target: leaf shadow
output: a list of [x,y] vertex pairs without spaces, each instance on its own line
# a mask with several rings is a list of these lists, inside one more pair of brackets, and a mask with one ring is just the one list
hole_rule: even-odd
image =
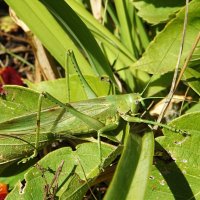
[[[171,158],[169,162],[169,159],[167,162],[162,160],[156,163],[155,165],[167,183],[168,186],[174,196],[174,199],[177,200],[196,200],[196,198],[195,198],[192,190],[185,176],[181,170],[177,165],[174,160],[170,157]],[[166,153],[166,151],[160,144],[156,142],[156,145],[161,151]]]

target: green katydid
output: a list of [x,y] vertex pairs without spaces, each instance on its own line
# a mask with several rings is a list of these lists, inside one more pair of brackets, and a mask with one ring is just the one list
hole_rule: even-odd
[[[101,158],[100,135],[108,131],[116,129],[119,125],[121,118],[128,122],[136,122],[157,125],[161,126],[176,132],[181,132],[172,127],[136,117],[139,105],[138,104],[142,99],[140,95],[136,93],[119,95],[112,95],[104,97],[100,97],[78,102],[64,104],[46,92],[41,93],[25,88],[17,86],[6,86],[5,88],[6,94],[2,96],[0,103],[0,108],[4,108],[6,112],[13,112],[14,114],[12,119],[0,121],[0,165],[12,162],[23,158],[32,155],[31,157],[36,157],[38,150],[55,140],[67,136],[91,134],[92,133],[97,133],[99,143],[100,160]],[[35,101],[38,101],[38,106],[33,112],[29,112],[29,105],[25,106],[23,114],[18,113],[18,109],[21,109],[20,104],[23,104],[23,93],[26,93],[29,97]],[[18,103],[15,102],[18,97]],[[12,139],[8,137],[12,135]],[[17,110],[13,111],[14,107]]]
[[[19,95],[23,96],[22,93],[26,93],[33,99],[42,99],[42,95],[51,99],[43,100],[44,104],[46,104],[39,115],[36,109],[35,112],[16,117],[12,119],[0,122],[0,134],[5,134],[1,136],[0,145],[0,150],[1,154],[0,159],[0,164],[6,163],[9,161],[16,160],[25,156],[30,155],[34,148],[29,144],[19,140],[16,138],[8,139],[5,135],[10,135],[15,136],[31,143],[37,148],[41,148],[54,140],[67,135],[79,135],[92,133],[96,132],[101,133],[107,130],[115,129],[118,124],[120,116],[124,115],[131,110],[133,113],[137,112],[137,104],[139,96],[138,94],[117,95],[97,98],[84,101],[67,104],[66,105],[53,98],[53,97],[46,93],[41,94],[32,90],[17,86],[6,86],[4,90],[8,93],[6,97],[7,100],[2,99],[1,104],[2,106],[6,104],[6,101],[11,105],[13,100],[14,95]],[[39,116],[40,125],[38,128],[38,139],[35,139],[36,125],[37,116]],[[54,106],[51,100],[58,104]],[[10,150],[8,150],[8,146],[10,146]],[[7,107],[8,111],[9,113],[9,107]]]

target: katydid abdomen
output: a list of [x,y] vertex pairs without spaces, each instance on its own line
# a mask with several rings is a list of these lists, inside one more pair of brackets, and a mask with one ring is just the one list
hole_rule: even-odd
[[[8,163],[28,156],[33,152],[35,143],[37,114],[37,103],[40,94],[34,91],[20,87],[10,86],[5,88],[7,94],[1,98],[0,105],[1,110],[4,110],[5,116],[1,115],[0,119],[0,164]],[[43,101],[40,116],[40,131],[38,148],[40,149],[63,136],[80,135],[92,133],[98,131],[86,124],[82,118],[75,115],[45,98]],[[83,114],[101,122],[104,126],[118,124],[120,116],[129,112],[133,113],[137,112],[137,103],[140,97],[138,94],[127,94],[123,95],[112,95],[110,96],[97,98],[80,102],[70,103],[71,107]],[[31,99],[29,106],[23,99],[23,97],[27,97]]]

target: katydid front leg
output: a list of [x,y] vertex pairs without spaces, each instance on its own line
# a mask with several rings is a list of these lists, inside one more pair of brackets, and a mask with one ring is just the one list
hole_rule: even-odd
[[117,128],[118,127],[118,123],[114,124],[107,125],[103,127],[99,130],[97,131],[97,135],[98,145],[99,151],[100,165],[100,169],[102,169],[102,160],[101,145],[101,141],[100,136],[105,132],[113,130]]
[[125,121],[129,122],[142,123],[154,125],[156,125],[167,129],[174,132],[182,134],[185,138],[185,136],[190,136],[190,134],[185,131],[178,129],[174,127],[173,127],[160,123],[148,120],[142,119],[141,118],[127,115],[123,115],[121,116]]
[[[72,50],[68,50],[67,52],[67,56],[71,58],[71,61],[78,75],[82,85],[85,91],[87,96],[89,99],[94,98],[98,97],[97,96],[96,94],[90,86],[84,77],[79,67],[74,54]],[[66,66],[67,71],[69,71],[69,70]],[[69,83],[69,82],[68,80],[68,85]],[[69,79],[69,77],[67,78]]]

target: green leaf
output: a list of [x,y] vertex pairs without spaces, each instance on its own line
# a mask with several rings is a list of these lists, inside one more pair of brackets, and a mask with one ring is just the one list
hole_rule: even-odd
[[[143,55],[141,59],[139,59],[133,66],[132,64],[132,69],[139,68],[137,69],[143,70],[151,74],[163,74],[168,72],[174,70],[177,62],[179,51],[181,43],[182,32],[184,20],[185,9],[181,9],[174,20],[171,20],[166,26],[154,39],[150,44],[146,51]],[[191,1],[189,5],[188,20],[186,31],[185,43],[181,59],[180,66],[183,66],[183,64],[190,51],[200,29],[199,12],[200,14],[200,1],[196,0]]]
[[198,103],[194,105],[185,112],[187,113],[191,113],[195,112],[200,111],[200,103]]
[[167,21],[168,20],[175,16],[175,14],[181,7],[185,5],[185,1],[183,0],[167,0],[169,1],[161,0],[157,1],[147,0],[134,0],[133,3],[133,4],[138,10],[138,15],[143,19],[149,23],[154,24],[156,24]]
[[168,73],[161,75],[155,75],[150,79],[150,83],[146,91],[145,92],[145,96],[154,96],[158,94],[162,91],[165,91],[166,93],[166,88],[171,86],[171,82],[173,75],[173,73],[171,72],[169,73]]
[[[55,182],[53,186],[54,188],[58,183],[58,187],[54,195],[62,199],[82,199],[86,192],[89,188],[88,184],[92,183],[100,172],[99,169],[99,154],[98,147],[97,143],[86,143],[78,146],[76,151],[72,151],[72,149],[68,147],[61,148],[55,151],[50,153],[39,161],[37,165],[33,167],[26,173],[24,179],[26,185],[22,186],[21,182],[18,182],[13,190],[7,197],[8,200],[19,199],[44,199],[45,195],[45,191],[55,177]],[[102,144],[102,155],[104,167],[108,166],[119,153],[119,149],[116,149],[116,147],[110,145]],[[59,167],[62,162],[64,162],[63,166],[61,169],[60,175],[56,176],[55,175]],[[53,188],[50,188],[48,195],[53,194]],[[89,183],[85,180],[86,176]],[[114,156],[110,155],[114,154]]]
[[18,163],[20,164],[13,163],[12,165],[8,166],[1,166],[0,169],[0,183],[4,183],[8,185],[9,185],[9,190],[12,190],[17,182],[20,180],[21,182],[24,178],[24,175],[29,169],[32,166],[36,163],[36,159],[31,159],[29,162],[25,163]]
[[124,149],[116,170],[113,179],[111,183],[104,199],[106,200],[115,199],[128,199],[126,200],[133,199],[142,200],[144,196],[146,189],[148,179],[150,172],[153,159],[154,147],[154,141],[153,132],[148,132],[150,133],[146,133],[142,136],[135,134],[130,133],[127,138]]
[[157,198],[161,199],[162,198],[171,200],[172,199],[200,199],[200,186],[199,182],[200,176],[200,153],[199,149],[200,141],[200,125],[199,121],[200,117],[200,112],[194,112],[192,113],[186,114],[176,119],[169,123],[169,125],[182,130],[186,131],[189,135],[185,136],[179,133],[172,132],[168,130],[164,130],[164,136],[159,137],[156,139],[157,143],[157,147],[156,150],[162,154],[166,152],[171,158],[171,159],[161,161],[162,157],[156,163],[154,169],[150,178],[150,183],[148,187],[148,191],[146,197],[149,200]]
[[187,68],[184,73],[184,79],[189,86],[199,95],[200,95],[200,88],[199,84],[200,74],[199,70],[196,66],[196,68],[192,69],[194,68]]
[[[0,122],[3,122],[12,118],[18,117],[21,115],[27,115],[31,113],[29,112],[37,112],[38,106],[37,101],[38,103],[39,93],[33,90],[24,87],[18,86],[8,86],[8,85],[3,87],[6,92],[6,96],[2,96],[0,99],[0,110],[4,110],[4,115],[0,115]],[[44,99],[42,107],[44,109],[52,106],[56,104],[46,99]]]

